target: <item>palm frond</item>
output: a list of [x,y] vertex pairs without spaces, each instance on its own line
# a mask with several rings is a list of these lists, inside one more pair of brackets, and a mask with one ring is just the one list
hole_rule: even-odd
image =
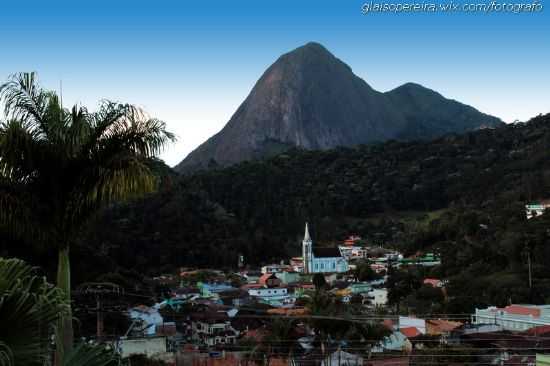
[[47,132],[47,126],[43,117],[43,113],[53,93],[40,88],[37,82],[37,75],[33,72],[30,73],[20,73],[12,75],[6,83],[0,85],[0,102],[4,102],[4,110],[6,117],[22,121],[28,127],[33,130],[43,130],[40,132]]
[[105,112],[101,112],[94,116],[95,123],[97,131],[93,136],[97,139],[93,142],[95,145],[95,150],[100,154],[110,155],[114,151],[122,151],[126,150],[145,157],[152,157],[159,154],[167,143],[175,141],[175,136],[166,130],[165,122],[156,119],[150,118],[140,109],[131,105],[125,104],[116,104],[107,102],[103,108],[107,111],[112,111],[104,122],[98,120],[105,117]]
[[65,152],[67,157],[73,158],[82,152],[83,145],[87,142],[87,138],[92,132],[92,128],[89,122],[89,113],[87,108],[74,105],[67,117],[66,137],[65,142],[66,150]]
[[0,342],[4,356],[15,365],[42,365],[49,352],[49,336],[52,330],[52,325],[59,316],[65,312],[68,306],[63,300],[62,294],[59,289],[51,286],[46,282],[45,278],[34,275],[32,268],[20,260],[0,258],[0,321],[2,325],[0,329]]
[[11,120],[0,123],[0,177],[24,183],[32,177],[40,160],[44,159],[46,154],[44,142],[37,136],[37,132],[27,129],[20,120]]
[[2,342],[0,342],[0,366],[13,366],[14,364],[14,357],[13,353],[9,347],[9,346]]
[[15,239],[32,240],[41,240],[47,237],[51,233],[51,228],[45,227],[38,218],[42,214],[44,214],[43,209],[38,205],[37,200],[33,198],[33,195],[22,186],[13,184],[0,177],[0,231],[5,231]]
[[120,365],[120,359],[113,351],[100,345],[92,345],[81,343],[65,356],[62,366],[115,366]]
[[151,192],[155,190],[157,182],[155,177],[143,159],[127,153],[123,153],[114,156],[108,161],[102,164],[93,165],[84,173],[75,190],[71,206],[68,208],[66,220],[80,222],[86,219],[87,215],[110,203],[130,200]]

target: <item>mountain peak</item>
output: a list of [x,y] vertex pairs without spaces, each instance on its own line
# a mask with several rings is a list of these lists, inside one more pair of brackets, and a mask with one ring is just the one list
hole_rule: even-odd
[[393,95],[401,94],[416,95],[421,94],[423,95],[442,96],[437,92],[420,84],[412,82],[407,82],[388,92],[385,94],[395,94]]
[[299,47],[295,50],[300,50],[300,49],[304,50],[313,51],[320,51],[330,53],[323,45],[317,42],[311,41],[302,46]]
[[248,96],[222,130],[192,152],[175,168],[182,173],[212,166],[227,166],[244,160],[257,159],[276,154],[294,147],[309,149],[327,149],[339,146],[351,146],[394,139],[430,138],[449,132],[461,132],[478,127],[482,124],[491,125],[502,123],[498,119],[483,114],[472,108],[445,98],[433,91],[413,83],[408,83],[387,93],[380,93],[354,74],[349,66],[335,56],[319,43],[310,42],[283,55],[265,71]]
[[[293,50],[281,56],[277,61],[282,62],[286,61],[298,64],[303,63],[316,64],[320,64],[324,62],[331,62],[338,61],[345,65],[344,63],[339,60],[327,49],[319,43],[315,42],[310,42]],[[276,61],[275,65],[278,63]]]

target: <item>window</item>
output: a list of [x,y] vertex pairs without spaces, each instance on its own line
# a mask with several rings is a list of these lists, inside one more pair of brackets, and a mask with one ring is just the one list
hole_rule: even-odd
[[332,264],[332,268],[335,269],[336,265],[336,264],[334,261]]

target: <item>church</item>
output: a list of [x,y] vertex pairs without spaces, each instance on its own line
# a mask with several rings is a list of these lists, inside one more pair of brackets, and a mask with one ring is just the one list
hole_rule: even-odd
[[310,236],[307,223],[306,222],[305,233],[302,243],[303,272],[307,274],[314,273],[338,273],[347,272],[349,268],[347,261],[342,255],[338,247],[332,248],[314,248],[312,240]]

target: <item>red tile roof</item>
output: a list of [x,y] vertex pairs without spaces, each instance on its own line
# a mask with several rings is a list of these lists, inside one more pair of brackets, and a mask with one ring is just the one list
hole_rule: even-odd
[[405,328],[400,328],[399,331],[404,334],[407,338],[412,338],[418,336],[422,334],[416,327],[403,327]]
[[438,335],[449,332],[463,325],[461,322],[452,321],[437,319],[433,319],[429,320],[426,320],[427,333],[431,335]]
[[542,326],[538,326],[527,330],[523,333],[530,335],[531,336],[537,336],[546,335],[550,333],[550,325],[544,325]]
[[273,273],[265,273],[267,274],[263,274],[258,280],[258,283],[262,285],[266,285],[268,281],[268,280],[275,281],[275,282],[280,284],[281,280]]
[[528,307],[520,305],[509,305],[502,309],[498,309],[510,314],[521,315],[530,315],[534,317],[540,317],[541,313],[541,310],[536,308]]
[[426,278],[425,280],[424,278],[423,284],[430,285],[434,287],[441,287],[441,280],[434,278]]

